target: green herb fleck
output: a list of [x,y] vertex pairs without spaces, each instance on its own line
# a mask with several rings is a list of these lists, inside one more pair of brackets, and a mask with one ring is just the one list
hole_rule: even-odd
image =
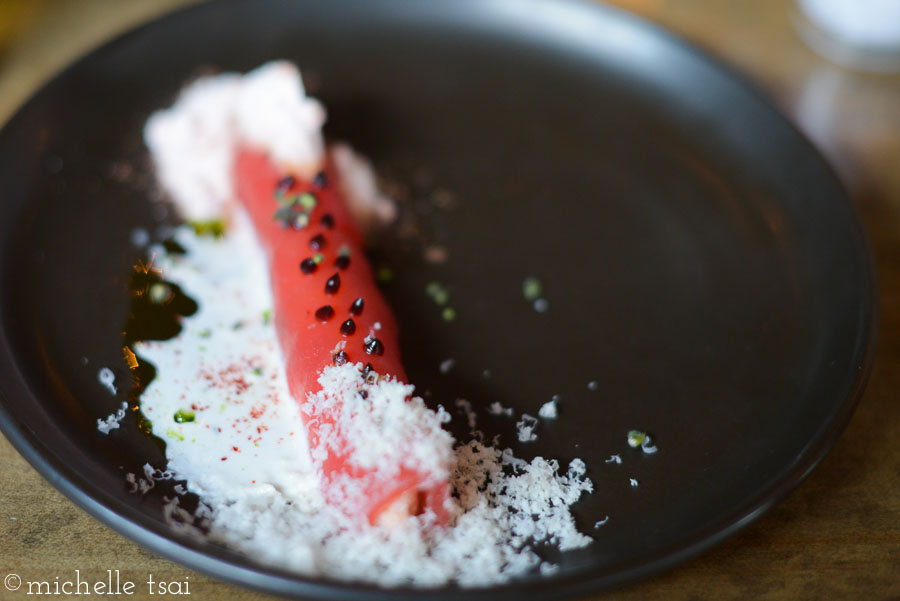
[[220,218],[215,219],[192,221],[188,222],[197,236],[210,236],[214,238],[219,238],[225,234],[225,222]]
[[324,261],[324,257],[322,254],[317,252],[313,255],[312,259],[314,263],[319,264],[323,262]]
[[540,280],[535,277],[527,277],[523,282],[522,288],[525,299],[529,301],[533,301],[537,299],[541,296],[543,289]]
[[449,295],[444,287],[439,282],[432,281],[426,285],[426,294],[431,297],[436,304],[443,306],[449,301]]
[[380,283],[385,284],[389,283],[393,280],[394,276],[393,272],[391,268],[383,265],[378,268],[376,274],[376,280]]
[[263,325],[269,325],[269,324],[271,320],[272,312],[270,309],[266,309],[268,310],[263,311],[262,315]]
[[180,441],[184,441],[184,436],[174,429],[170,429],[165,433],[168,438]]
[[181,409],[174,414],[174,421],[177,423],[182,423],[193,422],[195,419],[195,414],[191,411]]
[[453,322],[456,318],[456,312],[454,308],[450,307],[445,307],[442,312],[442,318],[447,322]]
[[256,367],[251,370],[254,375],[258,376],[262,376],[263,373],[261,368],[257,367]]
[[351,254],[350,248],[346,245],[342,245],[339,249],[338,252],[338,256],[348,256],[348,258]]
[[210,329],[206,328],[199,332],[199,336],[202,338],[210,338],[212,333]]
[[639,431],[635,430],[630,430],[627,435],[627,441],[628,445],[632,448],[636,448],[640,447],[648,436],[646,432]]
[[316,207],[317,203],[316,197],[310,193],[307,192],[299,196],[299,203],[305,210],[309,211]]

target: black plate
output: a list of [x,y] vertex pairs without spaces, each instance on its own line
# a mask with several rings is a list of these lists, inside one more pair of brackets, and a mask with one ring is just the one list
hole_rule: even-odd
[[[72,66],[37,94],[0,133],[2,322],[0,326],[0,423],[5,434],[45,477],[91,514],[147,547],[214,576],[272,592],[325,599],[451,598],[532,599],[584,593],[649,575],[710,548],[762,513],[802,479],[831,446],[853,411],[870,365],[875,311],[871,261],[858,217],[833,172],[800,134],[746,83],[700,53],[642,21],[607,8],[571,2],[462,1],[447,2],[246,0],[204,5],[172,15],[120,38]],[[522,456],[584,457],[597,490],[576,506],[577,522],[597,539],[589,548],[562,555],[560,573],[486,591],[393,591],[294,577],[258,566],[226,550],[179,538],[163,524],[157,490],[143,499],[127,494],[122,475],[146,462],[164,463],[159,447],[138,432],[132,418],[107,439],[93,426],[118,404],[96,381],[97,368],[109,364],[124,382],[120,332],[129,305],[124,282],[138,253],[128,242],[132,227],[153,227],[159,220],[142,179],[150,178],[140,128],[151,110],[169,104],[181,85],[207,67],[246,70],[276,56],[295,60],[330,110],[329,136],[352,140],[386,174],[413,187],[450,190],[457,200],[455,208],[419,212],[419,224],[451,254],[446,265],[426,265],[403,244],[386,245],[398,277],[388,292],[399,314],[410,375],[436,401],[466,396],[478,405],[495,399],[532,414],[555,393],[562,396],[560,420],[541,426],[537,443],[514,446]],[[421,291],[430,278],[446,283],[459,318],[448,326]],[[521,298],[522,279],[530,274],[542,278],[551,310],[539,315]],[[649,457],[625,447],[625,432],[636,427],[655,433],[661,452]],[[483,419],[484,428],[513,442],[511,421]],[[435,367],[450,356],[458,361],[452,374],[442,377]],[[612,453],[622,453],[623,466],[603,463]],[[595,531],[592,524],[608,514],[610,522]]]

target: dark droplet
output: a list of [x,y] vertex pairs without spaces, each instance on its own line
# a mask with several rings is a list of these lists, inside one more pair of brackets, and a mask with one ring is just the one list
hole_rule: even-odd
[[278,181],[277,185],[277,189],[282,192],[286,192],[293,188],[296,183],[295,177],[291,175],[287,175]]
[[311,274],[315,272],[317,268],[317,263],[311,258],[305,258],[300,264],[300,270],[305,274]]
[[309,245],[312,250],[317,251],[324,249],[326,245],[326,239],[322,234],[318,234],[310,239]]
[[320,222],[322,226],[328,229],[332,229],[334,227],[335,223],[333,216],[329,213],[327,213],[321,217]]
[[354,334],[356,330],[356,325],[353,319],[348,319],[340,325],[340,330],[341,334],[345,336],[350,336]]
[[335,311],[331,305],[325,305],[316,310],[315,315],[316,319],[322,322],[325,322],[331,319],[334,315]]
[[321,171],[315,175],[312,181],[313,186],[320,189],[325,187],[328,183],[328,179],[324,171]]
[[362,314],[364,307],[364,301],[362,297],[358,297],[351,305],[349,310],[352,315],[358,316]]
[[365,400],[366,399],[368,398],[368,394],[367,391],[363,390],[360,390],[359,393],[360,397]]
[[349,267],[350,263],[350,257],[346,255],[341,255],[335,260],[334,264],[338,269],[345,270]]
[[336,273],[328,279],[325,285],[325,290],[326,294],[332,295],[337,293],[340,289],[341,281],[339,274]]
[[368,376],[369,373],[374,369],[372,365],[372,364],[367,362],[364,367],[362,372],[364,376]]
[[334,365],[341,366],[346,364],[349,360],[348,354],[344,351],[339,351],[333,355],[333,361]]
[[377,338],[373,337],[367,341],[364,345],[365,352],[370,355],[375,355],[379,356],[384,354],[384,346],[382,342]]

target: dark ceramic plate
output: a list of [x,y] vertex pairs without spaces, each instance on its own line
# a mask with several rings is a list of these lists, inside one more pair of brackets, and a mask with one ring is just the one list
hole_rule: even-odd
[[[720,65],[647,23],[604,7],[568,2],[480,0],[446,2],[245,0],[204,5],[172,15],[120,38],[70,67],[36,95],[0,133],[0,300],[0,421],[4,433],[47,479],[98,519],[159,553],[220,578],[276,593],[320,599],[537,599],[585,593],[650,575],[708,549],[757,517],[800,481],[829,449],[854,410],[871,360],[875,300],[870,259],[857,215],[833,172],[802,136],[756,91]],[[139,253],[128,241],[133,227],[155,228],[163,218],[150,198],[150,172],[141,140],[142,123],[153,109],[169,104],[182,84],[208,67],[244,71],[277,56],[297,61],[330,111],[329,136],[351,140],[393,179],[406,184],[419,225],[431,242],[448,248],[450,259],[440,266],[423,262],[415,244],[394,240],[383,247],[398,276],[388,290],[399,317],[410,375],[436,401],[465,396],[481,407],[494,399],[533,415],[554,393],[561,396],[561,419],[541,425],[537,443],[515,445],[511,420],[481,417],[485,431],[502,434],[521,456],[584,457],[597,490],[574,507],[578,524],[597,539],[589,548],[556,556],[562,569],[550,578],[534,577],[492,590],[389,591],[282,574],[218,547],[180,538],[163,524],[159,489],[142,498],[128,494],[122,473],[165,462],[157,443],[140,433],[132,417],[108,438],[97,433],[94,423],[120,403],[97,383],[97,368],[112,365],[121,382],[129,377],[121,355],[121,331],[128,309],[127,276]],[[421,290],[431,278],[446,283],[459,318],[447,325]],[[522,280],[531,274],[542,278],[550,310],[540,315],[522,298]],[[661,451],[651,457],[627,448],[624,434],[634,427],[653,432]],[[437,209],[427,200],[437,189],[453,193],[455,206]],[[436,369],[446,357],[458,362],[448,376]],[[622,454],[623,465],[604,463],[610,454]]]

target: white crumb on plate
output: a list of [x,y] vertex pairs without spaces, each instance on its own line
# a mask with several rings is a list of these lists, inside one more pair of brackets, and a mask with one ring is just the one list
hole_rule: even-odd
[[612,463],[621,464],[622,462],[621,456],[617,454],[614,454],[605,460],[605,463]]
[[499,416],[501,415],[508,416],[512,416],[514,412],[511,407],[505,407],[499,402],[495,401],[490,404],[487,411],[491,415]]
[[134,493],[139,492],[143,495],[153,489],[157,481],[170,480],[174,478],[174,472],[168,469],[166,470],[155,468],[149,463],[145,463],[142,468],[143,472],[143,477],[139,477],[130,472],[125,475],[126,482],[133,486],[129,492]]
[[467,419],[467,423],[470,433],[474,434],[477,426],[477,416],[470,401],[461,398],[455,400],[455,405]]
[[558,417],[558,411],[557,400],[558,399],[554,398],[549,401],[541,406],[538,413],[539,417],[547,419],[554,419]]
[[535,417],[528,414],[523,414],[518,422],[516,422],[517,433],[517,437],[520,442],[531,442],[537,440],[537,436],[535,433],[539,420]]
[[117,394],[117,388],[115,384],[115,374],[109,367],[103,367],[98,370],[97,378],[99,382],[113,395]]
[[633,478],[629,478],[629,482],[632,487],[636,487],[639,486],[639,483],[637,479]]
[[124,400],[118,409],[103,419],[97,418],[97,430],[104,434],[108,434],[113,430],[119,428],[121,421],[125,418],[128,407],[128,403]]
[[541,576],[549,576],[557,573],[560,571],[560,567],[558,564],[554,564],[546,562],[541,562],[539,569]]

